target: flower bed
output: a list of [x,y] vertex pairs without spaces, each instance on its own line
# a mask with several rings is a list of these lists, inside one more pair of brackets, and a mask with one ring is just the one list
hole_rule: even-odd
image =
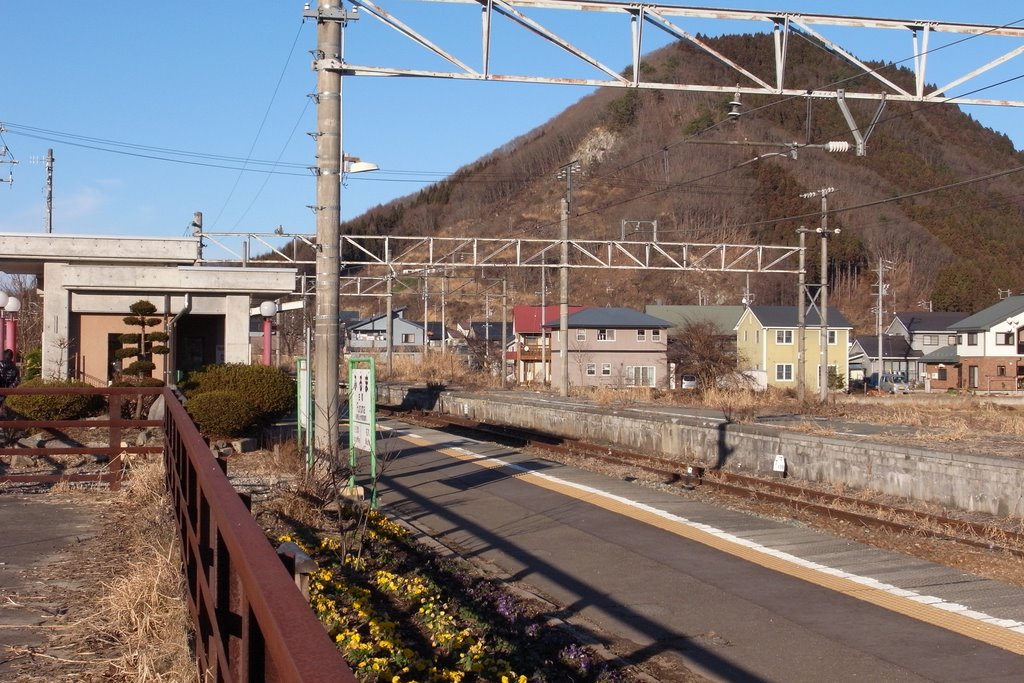
[[500,583],[471,574],[464,562],[439,558],[415,542],[404,528],[375,512],[355,522],[360,542],[349,547],[336,537],[298,539],[283,535],[278,540],[297,542],[319,564],[310,584],[310,603],[360,680],[390,683],[488,681],[511,683],[562,681],[625,682],[635,680],[621,663],[609,663],[578,643],[568,630],[551,624],[544,605],[516,598]]

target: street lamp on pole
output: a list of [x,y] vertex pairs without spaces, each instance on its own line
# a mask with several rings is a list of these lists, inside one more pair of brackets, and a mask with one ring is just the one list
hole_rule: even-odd
[[260,304],[260,313],[263,318],[263,325],[262,329],[263,337],[262,360],[263,365],[267,366],[271,365],[272,330],[273,326],[273,318],[276,314],[278,310],[277,304],[273,301],[265,301]]
[[5,348],[10,349],[17,356],[17,314],[20,310],[21,306],[20,300],[16,297],[10,296],[4,308],[7,314],[4,324]]
[[827,247],[828,237],[832,234],[840,234],[840,229],[829,230],[827,220],[827,196],[837,190],[833,187],[827,187],[816,191],[800,194],[801,198],[809,199],[820,197],[821,201],[821,226],[814,231],[821,237],[821,282],[819,292],[820,329],[820,354],[819,383],[820,401],[825,402],[828,397],[828,324],[827,276],[828,260]]
[[5,324],[4,319],[5,315],[4,310],[10,300],[10,296],[4,291],[0,291],[0,355],[2,355],[2,351],[6,348],[5,337]]

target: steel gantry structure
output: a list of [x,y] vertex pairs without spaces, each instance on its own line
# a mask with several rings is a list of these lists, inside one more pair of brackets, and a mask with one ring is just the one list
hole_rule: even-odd
[[[443,47],[442,41],[453,41],[450,26],[442,38],[423,34],[385,7],[390,3],[350,0],[351,4],[437,57],[450,67],[446,71],[337,62],[323,65],[349,75],[403,76],[609,87],[834,98],[838,95],[848,98],[916,102],[943,102],[954,100],[959,104],[1024,106],[1024,100],[958,97],[949,93],[989,71],[1024,54],[1024,27],[1011,25],[987,25],[926,20],[856,17],[823,14],[689,7],[653,2],[609,2],[602,0],[419,0],[425,2],[469,5],[480,8],[480,61],[475,67],[456,56],[456,49]],[[741,82],[709,84],[644,81],[640,64],[646,46],[644,30],[649,27],[661,31],[673,39],[684,41],[730,69]],[[493,71],[491,58],[500,34],[493,29],[501,19],[506,25],[532,33],[596,72],[594,78],[543,76]],[[613,68],[575,45],[560,32],[541,22],[541,10],[573,13],[573,24],[597,13],[616,15],[630,23],[629,41],[622,53],[631,55],[631,69]],[[860,70],[876,88],[799,90],[787,84],[787,58],[789,39],[795,35],[821,47]],[[854,55],[853,50],[824,35],[823,29],[836,28],[899,30],[909,37],[914,88],[906,89]],[[684,27],[682,22],[698,20],[717,22],[747,22],[755,28],[771,28],[774,78],[763,78],[754,66],[742,64],[720,52],[694,31]],[[956,38],[984,36],[1008,39],[1012,44],[997,57],[965,66],[963,52],[948,56],[961,74],[940,86],[927,85],[927,62],[943,60],[947,55],[934,51],[929,41],[934,34],[947,34]]]
[[[655,3],[628,3],[597,0],[422,0],[400,6],[433,2],[450,7],[466,6],[480,11],[480,57],[475,67],[456,55],[458,51],[414,28],[380,3],[364,0],[319,0],[313,8],[308,2],[303,17],[317,21],[317,43],[312,66],[317,75],[317,117],[316,216],[317,275],[316,358],[317,447],[335,453],[338,445],[338,304],[342,240],[379,264],[395,263],[389,248],[402,238],[389,237],[379,250],[363,248],[340,234],[342,177],[345,172],[342,138],[342,76],[394,76],[608,87],[835,99],[848,123],[858,154],[864,154],[864,144],[887,101],[1024,106],[1024,100],[975,97],[955,90],[1024,54],[1024,27],[793,13],[686,7]],[[767,265],[783,263],[772,256],[758,260],[771,247],[722,245],[694,256],[692,247],[669,253],[662,244],[634,247],[619,243],[590,244],[563,239],[551,245],[565,254],[572,245],[582,267],[652,267],[658,258],[665,268],[691,268],[716,261],[720,271],[744,262],[741,271],[754,272]],[[729,83],[673,83],[644,81],[641,62],[647,43],[644,32],[648,26],[692,46],[731,70]],[[358,64],[345,58],[345,28],[362,15],[369,15],[394,32],[418,45],[433,63],[440,59],[443,69],[412,68],[406,65]],[[493,49],[505,32],[494,30],[499,22],[537,37],[593,72],[594,76],[532,75],[514,68],[502,73],[492,69]],[[901,30],[911,38],[914,87],[906,89],[823,32],[831,28]],[[576,13],[566,25],[583,25],[588,17],[609,15],[629,21],[629,42],[624,44],[632,68],[622,72],[583,50],[542,20],[552,11]],[[697,21],[752,22],[771,29],[774,72],[770,77],[723,54],[684,23]],[[847,87],[797,88],[787,81],[788,42],[793,35],[812,42],[857,68],[862,76]],[[930,47],[931,36],[945,33],[957,38],[982,37],[1012,42],[995,57],[963,68],[963,52],[941,52]],[[535,260],[518,256],[523,240],[469,252],[489,255],[477,266],[489,263],[497,256],[529,266]],[[929,86],[926,78],[928,63],[949,56],[960,74],[938,86]],[[846,99],[874,100],[880,103],[870,125],[859,127],[845,103]],[[448,263],[435,260],[430,242],[417,245],[418,261],[407,265],[427,267]],[[463,39],[457,24],[445,22],[443,39]],[[412,59],[407,51],[385,51],[377,54]],[[455,253],[452,244],[438,250],[448,257]],[[560,268],[568,268],[568,256],[561,257]]]

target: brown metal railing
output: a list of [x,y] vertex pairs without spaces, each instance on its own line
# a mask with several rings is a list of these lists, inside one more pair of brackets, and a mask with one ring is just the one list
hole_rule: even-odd
[[[86,473],[61,471],[59,466],[52,466],[50,472],[36,471],[21,474],[8,471],[0,473],[0,482],[28,483],[84,482],[105,483],[114,491],[119,487],[125,468],[125,457],[135,454],[162,453],[162,446],[121,445],[121,436],[126,428],[163,427],[163,421],[126,419],[122,417],[122,406],[126,397],[160,394],[162,388],[99,387],[18,387],[0,389],[0,395],[69,395],[106,396],[108,405],[107,418],[45,421],[25,419],[0,419],[0,429],[10,432],[44,432],[56,439],[64,441],[67,445],[38,447],[6,444],[0,448],[0,456],[16,456],[33,459],[42,465],[55,456],[83,455],[104,456],[107,464],[106,471]],[[89,427],[92,440],[95,430],[106,431],[107,439],[105,446],[86,446],[69,437],[65,430]]]
[[191,613],[196,627],[195,647],[199,666],[207,680],[223,682],[278,681],[309,683],[355,682],[353,675],[249,511],[248,502],[236,492],[226,477],[226,461],[215,459],[184,408],[170,390],[163,390],[166,402],[165,423],[165,448],[166,478],[179,531]]

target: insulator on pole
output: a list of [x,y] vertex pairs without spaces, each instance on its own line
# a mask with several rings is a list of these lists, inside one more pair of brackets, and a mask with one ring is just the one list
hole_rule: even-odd
[[830,153],[837,153],[848,152],[850,149],[850,143],[846,141],[829,141],[826,145],[826,150]]

